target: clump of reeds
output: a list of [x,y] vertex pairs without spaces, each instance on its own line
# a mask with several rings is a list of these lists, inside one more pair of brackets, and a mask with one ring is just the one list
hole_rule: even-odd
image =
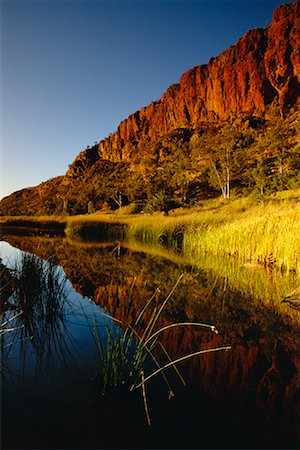
[[22,253],[21,257],[17,259],[13,268],[15,290],[12,301],[16,308],[21,308],[25,311],[26,309],[38,312],[41,317],[45,316],[49,316],[53,313],[62,309],[62,301],[66,296],[66,278],[59,267],[48,261],[44,260],[33,254],[27,253]]
[[[156,376],[161,375],[167,387],[169,399],[173,397],[174,393],[166,373],[171,367],[184,385],[186,384],[177,366],[181,362],[205,353],[231,349],[227,346],[208,349],[202,349],[173,360],[160,340],[162,334],[166,331],[174,328],[190,326],[205,328],[215,333],[219,333],[214,325],[195,322],[183,322],[175,323],[156,329],[157,322],[164,308],[184,275],[181,275],[169,294],[161,305],[154,307],[149,320],[145,323],[144,318],[145,314],[156,295],[156,293],[150,298],[132,325],[126,325],[124,332],[119,328],[112,326],[116,323],[121,326],[125,325],[119,320],[102,313],[102,317],[105,321],[106,334],[101,336],[97,327],[93,325],[93,335],[98,349],[103,390],[104,395],[109,388],[125,385],[130,391],[141,388],[147,422],[150,426],[151,421],[146,393],[146,383]],[[163,354],[165,363],[160,361]]]
[[30,340],[31,345],[36,354],[39,365],[45,356],[48,360],[52,352],[54,357],[56,352],[61,346],[62,329],[64,322],[66,301],[68,297],[67,281],[66,277],[60,268],[48,261],[43,260],[35,255],[28,253],[23,253],[15,262],[11,271],[13,275],[13,292],[10,297],[8,310],[2,317],[1,328],[5,334],[9,323],[11,330],[16,332],[11,335],[10,347],[15,342],[23,342]]
[[22,310],[7,319],[4,319],[4,315],[1,316],[0,325],[0,337],[4,336],[5,334],[10,333],[17,330],[21,328],[22,327],[19,327],[13,326],[13,322],[22,314],[23,314],[23,311]]
[[299,252],[300,244],[300,213],[299,209],[286,207],[280,208],[271,205],[258,207],[250,213],[244,214],[236,217],[232,217],[223,223],[218,225],[208,223],[206,227],[200,226],[190,227],[186,231],[184,237],[184,251],[194,256],[207,252],[223,256],[232,256],[243,262],[259,263],[264,266],[272,266],[284,270],[299,271],[300,263],[300,256]]
[[10,307],[9,299],[12,294],[14,290],[14,279],[12,275],[10,270],[6,266],[2,264],[0,258],[0,297],[1,301],[0,306],[1,306],[0,313],[0,338],[21,328],[14,325],[15,321],[23,312],[21,309],[18,313],[11,314],[7,318],[7,311]]
[[183,249],[185,253],[194,257],[205,252],[225,256],[233,257],[244,263],[249,262],[278,268],[283,270],[300,272],[299,256],[300,238],[300,213],[298,205],[300,198],[300,189],[282,192],[265,199],[263,204],[258,204],[251,198],[215,199],[204,201],[198,206],[188,209],[173,210],[167,218],[161,214],[148,215],[144,214],[127,216],[103,215],[98,214],[69,218],[66,232],[70,235],[80,235],[86,238],[94,238],[101,239],[102,235],[111,239],[133,239],[151,244]]

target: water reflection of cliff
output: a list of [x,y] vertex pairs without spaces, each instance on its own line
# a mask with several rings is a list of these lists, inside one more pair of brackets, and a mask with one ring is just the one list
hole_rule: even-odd
[[162,340],[170,355],[177,357],[204,348],[211,348],[231,343],[232,351],[204,355],[185,364],[183,372],[188,383],[199,386],[211,401],[227,414],[231,415],[239,426],[251,429],[256,428],[271,445],[276,442],[285,446],[296,442],[298,406],[298,398],[300,386],[299,338],[297,328],[299,318],[297,311],[290,314],[286,306],[282,305],[282,310],[270,307],[232,288],[226,277],[216,276],[215,272],[181,264],[180,258],[175,262],[156,255],[126,248],[113,243],[89,246],[85,245],[76,246],[57,238],[19,238],[11,236],[4,240],[21,249],[33,252],[62,266],[73,285],[82,294],[88,296],[125,324],[135,320],[147,300],[154,296],[151,304],[153,308],[164,300],[182,273],[187,273],[168,303],[156,327],[160,327],[175,321],[192,320],[216,325],[219,335],[204,331],[196,331],[190,328],[177,328],[164,333]]

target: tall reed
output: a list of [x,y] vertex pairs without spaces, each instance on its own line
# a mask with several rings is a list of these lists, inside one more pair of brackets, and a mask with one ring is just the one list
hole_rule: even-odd
[[36,356],[37,367],[41,367],[44,362],[48,364],[55,358],[66,355],[66,351],[63,347],[65,314],[68,296],[68,289],[66,276],[61,269],[50,262],[41,259],[35,255],[23,252],[13,265],[11,272],[13,276],[12,282],[13,286],[12,293],[9,299],[9,306],[2,316],[2,322],[1,329],[6,333],[8,323],[13,332],[10,336],[10,342],[5,341],[7,348],[12,347],[14,343],[20,342],[20,350],[25,360],[26,351],[33,351]]
[[168,217],[159,214],[134,216],[92,215],[88,217],[70,218],[66,230],[67,234],[99,238],[110,230],[109,238],[133,239],[154,245],[161,244],[168,247],[183,249],[185,253],[194,257],[207,252],[212,254],[233,257],[244,263],[249,262],[277,268],[283,270],[300,272],[299,256],[300,240],[300,190],[295,190],[279,193],[265,200],[263,204],[257,204],[252,198],[234,198],[226,201],[218,199],[209,200],[193,208],[171,212]]
[[209,224],[205,227],[201,226],[188,227],[184,235],[184,241],[183,245],[185,253],[194,256],[200,255],[206,252],[224,256],[231,256],[245,263],[247,262],[256,263],[267,266],[273,266],[283,270],[300,271],[300,210],[292,208],[274,209],[270,206],[263,209],[257,208],[253,213],[234,218],[217,226],[213,224]]
[[[109,388],[125,385],[130,391],[141,388],[144,407],[148,425],[151,424],[145,384],[157,375],[161,375],[168,390],[168,397],[172,398],[174,393],[166,371],[172,368],[184,385],[186,384],[177,366],[180,362],[205,353],[231,349],[227,346],[199,350],[173,360],[160,340],[161,335],[166,331],[179,327],[198,327],[207,329],[214,333],[218,333],[215,326],[203,323],[185,322],[174,323],[157,329],[156,325],[167,303],[184,276],[183,273],[177,281],[161,305],[155,305],[150,314],[150,319],[145,319],[145,315],[156,297],[155,292],[145,305],[132,325],[124,324],[119,320],[105,314],[101,313],[104,320],[106,332],[103,336],[95,324],[90,324],[98,351],[100,367],[100,374],[103,388],[102,392],[104,395]],[[113,326],[113,323],[123,327],[123,331]]]

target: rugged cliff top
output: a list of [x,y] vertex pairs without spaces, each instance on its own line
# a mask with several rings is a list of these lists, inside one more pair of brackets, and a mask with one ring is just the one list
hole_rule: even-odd
[[254,29],[249,31],[232,46],[215,58],[211,58],[207,64],[194,67],[183,74],[179,83],[171,85],[160,99],[139,110],[121,122],[116,132],[85,153],[81,153],[70,168],[68,175],[72,175],[81,161],[93,163],[98,157],[114,161],[130,161],[139,141],[145,138],[152,139],[178,128],[196,129],[205,123],[217,122],[221,123],[235,116],[244,116],[248,114],[264,114],[271,105],[277,105],[287,110],[300,103],[300,1],[292,4],[285,4],[277,8],[273,13],[272,24],[264,29]]
[[36,188],[22,190],[10,197],[9,203],[43,195],[44,190],[51,191],[53,195],[64,197],[66,192],[59,194],[62,185],[65,189],[93,168],[96,168],[87,176],[94,176],[98,166],[100,171],[110,170],[112,163],[129,163],[138,171],[141,166],[141,159],[147,145],[174,131],[188,134],[190,136],[211,124],[221,126],[234,119],[257,116],[267,118],[272,116],[272,108],[279,110],[286,116],[298,110],[300,102],[300,1],[280,6],[274,11],[271,24],[263,29],[254,29],[249,31],[233,45],[221,53],[218,57],[210,59],[207,64],[194,67],[183,74],[178,83],[170,86],[160,99],[139,110],[121,122],[116,132],[96,145],[81,152],[70,166],[65,176],[45,183]]

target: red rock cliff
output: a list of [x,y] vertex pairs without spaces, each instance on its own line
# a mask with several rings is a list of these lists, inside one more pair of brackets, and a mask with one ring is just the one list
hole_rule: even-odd
[[[300,1],[292,4],[281,6],[274,11],[271,25],[264,29],[253,29],[248,32],[232,46],[227,49],[217,57],[212,59],[205,65],[196,66],[182,75],[180,82],[171,86],[160,99],[134,113],[121,122],[116,132],[93,148],[98,151],[99,158],[115,161],[131,161],[133,151],[139,141],[147,136],[150,140],[177,128],[187,128],[194,129],[207,122],[224,121],[233,116],[240,116],[246,114],[263,114],[271,103],[286,108],[299,104],[300,88]],[[83,152],[77,158],[74,163],[88,159]],[[72,165],[68,174],[72,176],[74,165]],[[89,163],[93,164],[94,158]]]

